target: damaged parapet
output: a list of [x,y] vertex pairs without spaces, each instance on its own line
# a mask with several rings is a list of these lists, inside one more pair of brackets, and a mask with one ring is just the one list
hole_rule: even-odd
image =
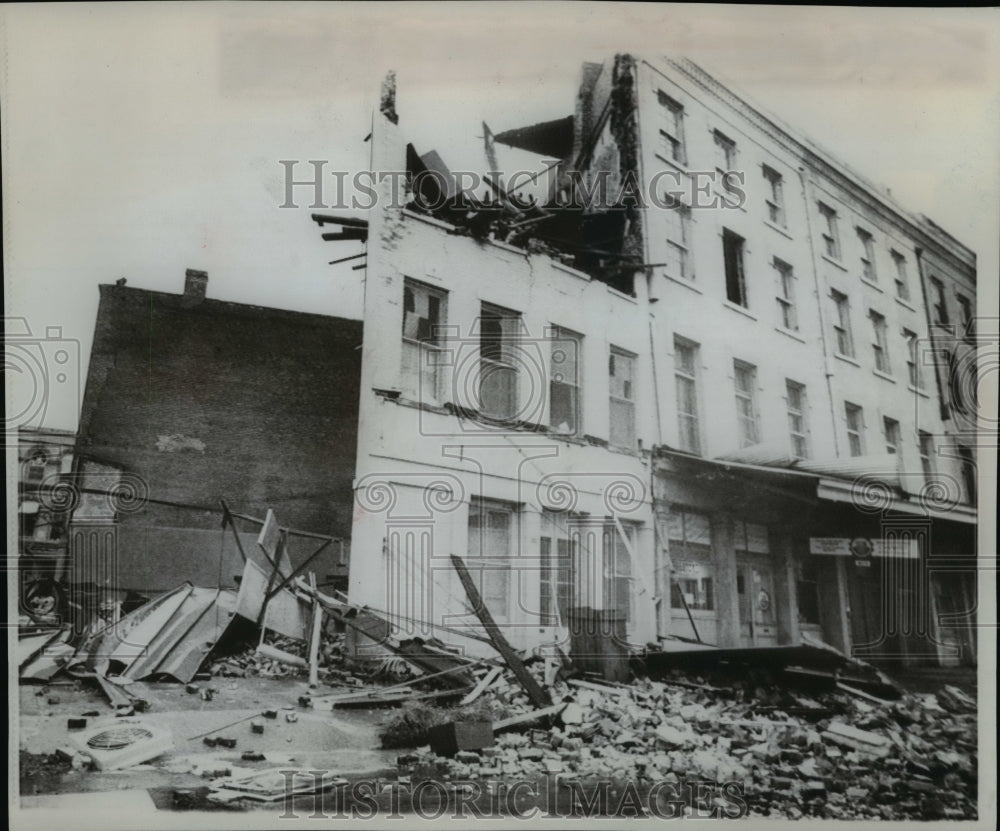
[[[468,162],[439,147],[420,154],[411,143],[406,146],[406,208],[449,224],[451,233],[504,243],[535,254],[543,254],[632,296],[634,275],[653,267],[644,262],[640,206],[634,58],[620,54],[608,65],[584,65],[585,86],[575,115],[494,134],[484,122],[482,147],[477,153],[477,170],[460,167]],[[530,178],[504,182],[503,147],[512,155],[531,153],[540,167]],[[388,122],[398,126],[395,74],[390,71],[382,85],[379,110]],[[481,176],[480,186],[470,187],[455,174],[460,170]],[[326,241],[362,239],[357,234],[323,234]],[[323,217],[329,223],[337,218]]]

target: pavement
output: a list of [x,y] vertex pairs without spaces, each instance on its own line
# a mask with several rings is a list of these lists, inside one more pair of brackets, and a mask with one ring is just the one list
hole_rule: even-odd
[[[396,772],[396,752],[379,749],[378,725],[388,710],[333,710],[299,706],[299,696],[333,692],[327,688],[311,693],[304,681],[257,678],[218,678],[198,684],[218,691],[210,702],[187,692],[183,684],[134,682],[129,691],[150,702],[150,710],[127,719],[170,732],[174,749],[151,761],[118,771],[64,770],[39,765],[27,778],[21,777],[21,808],[64,809],[78,803],[84,810],[94,799],[84,794],[105,793],[128,802],[128,811],[140,804],[164,806],[174,789],[202,789],[209,783],[198,771],[215,768],[261,770],[278,767],[331,771],[334,775],[373,777]],[[87,717],[87,727],[121,723],[102,694],[88,685],[76,688],[71,685],[51,685],[43,695],[39,685],[23,685],[19,688],[20,712],[17,734],[20,751],[38,757],[68,746],[75,731],[68,729],[67,720],[95,710],[100,715]],[[205,734],[236,738],[235,748],[208,747],[203,740]],[[264,754],[264,762],[243,761],[240,756],[249,749]],[[264,723],[264,732],[258,735],[251,730],[252,719]],[[264,709],[278,710],[277,719],[261,718]],[[294,723],[285,719],[294,712]]]

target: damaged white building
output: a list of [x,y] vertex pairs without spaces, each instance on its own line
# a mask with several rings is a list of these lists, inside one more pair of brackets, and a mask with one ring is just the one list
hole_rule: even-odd
[[[967,356],[975,303],[976,257],[933,223],[898,206],[891,196],[688,61],[620,56],[584,67],[574,116],[483,138],[481,171],[496,170],[499,149],[510,146],[553,163],[549,190],[530,203],[489,180],[490,206],[480,194],[410,192],[407,204],[393,204],[391,180],[383,182],[366,227],[338,238],[365,240],[364,336],[349,599],[387,614],[398,630],[479,652],[478,623],[450,558],[463,557],[486,607],[514,647],[570,649],[574,631],[599,632],[628,649],[779,646],[816,638],[867,659],[903,662],[975,663],[976,531],[974,436],[963,439],[943,395],[967,383],[943,339],[965,344],[950,351]],[[449,158],[409,147],[388,88],[371,135],[373,170],[448,173]],[[605,185],[615,204],[580,204],[580,187],[591,194]],[[967,328],[939,326],[941,303]],[[318,214],[320,224],[349,221]]]

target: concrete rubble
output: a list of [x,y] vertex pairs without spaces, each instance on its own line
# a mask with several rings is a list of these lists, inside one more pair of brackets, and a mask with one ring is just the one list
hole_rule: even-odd
[[[742,784],[751,815],[788,818],[873,819],[967,819],[977,816],[977,729],[975,700],[948,685],[937,695],[903,694],[900,700],[878,704],[841,691],[810,696],[733,678],[709,688],[702,678],[680,673],[659,680],[641,679],[627,685],[556,683],[549,688],[554,700],[564,706],[549,726],[498,734],[494,746],[444,757],[434,756],[427,747],[400,759],[400,774],[453,779],[519,779],[556,774],[563,781],[691,782],[695,780]],[[483,694],[493,707],[504,713],[531,712],[526,698],[511,677]]]

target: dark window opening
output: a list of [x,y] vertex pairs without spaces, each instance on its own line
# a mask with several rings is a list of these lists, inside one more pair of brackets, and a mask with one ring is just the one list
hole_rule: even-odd
[[745,239],[727,229],[723,233],[723,242],[724,252],[727,301],[743,307],[747,307],[747,302],[744,267],[744,249]]

